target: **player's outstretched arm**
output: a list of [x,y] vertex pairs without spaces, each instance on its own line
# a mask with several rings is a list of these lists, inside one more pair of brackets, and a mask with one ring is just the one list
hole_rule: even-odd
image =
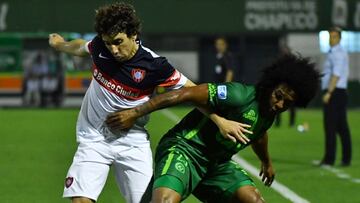
[[135,122],[137,118],[152,112],[156,110],[176,105],[181,103],[188,102],[192,103],[197,106],[202,108],[199,109],[205,114],[208,115],[211,120],[218,126],[221,133],[225,138],[230,140],[234,142],[238,141],[245,144],[250,141],[245,135],[246,132],[252,134],[252,132],[246,129],[252,126],[234,121],[228,120],[215,114],[208,111],[206,107],[205,107],[208,101],[208,84],[201,84],[201,85],[182,88],[178,90],[174,90],[157,96],[151,99],[144,104],[139,106],[132,109],[122,111],[113,113],[108,116],[105,122],[108,127],[114,131],[122,130],[131,128]]
[[63,37],[60,35],[56,33],[53,33],[49,35],[49,45],[58,51],[59,51],[76,56],[81,56],[81,57],[89,55],[89,54],[86,48],[86,41],[82,39],[77,39],[69,41],[65,41]]
[[268,150],[268,136],[267,132],[265,132],[264,136],[259,139],[255,140],[251,145],[253,150],[261,161],[261,165],[260,174],[259,174],[262,178],[262,180],[266,186],[270,186],[272,183],[275,177],[275,172],[273,168],[270,156]]
[[113,113],[108,116],[105,122],[107,126],[114,130],[128,129],[133,125],[136,119],[147,114],[157,110],[176,105],[182,103],[186,102],[190,102],[197,106],[203,106],[207,104],[208,98],[208,88],[207,84],[201,84],[201,85],[189,87],[182,88],[178,90],[174,90],[154,97],[144,104],[131,109]]

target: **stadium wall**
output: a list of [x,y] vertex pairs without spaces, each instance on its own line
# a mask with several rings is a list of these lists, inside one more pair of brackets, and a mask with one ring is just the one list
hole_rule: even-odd
[[[216,36],[223,35],[230,41],[230,48],[235,54],[238,61],[238,68],[235,76],[236,80],[252,84],[256,82],[262,67],[279,54],[279,39],[289,33],[288,42],[293,50],[312,58],[320,65],[323,60],[318,45],[317,33],[336,23],[348,30],[360,30],[360,0],[250,0],[239,1],[235,0],[181,0],[155,0],[151,1],[141,0],[138,1],[129,1],[136,7],[137,11],[143,22],[143,33],[141,37],[145,45],[166,56],[183,72],[196,82],[211,82],[211,77],[208,73],[214,62],[214,52],[213,41]],[[24,68],[24,50],[47,50],[47,34],[54,32],[60,32],[70,39],[73,31],[78,36],[93,32],[93,21],[95,10],[100,5],[115,1],[92,0],[88,1],[82,0],[75,1],[65,0],[56,0],[52,1],[40,0],[25,1],[19,0],[6,0],[0,2],[0,72],[5,77],[0,78],[0,89],[5,82],[4,78],[14,74],[18,74],[17,81],[22,76],[18,76]],[[65,81],[66,89],[75,88],[73,92],[84,92],[90,75],[78,74],[68,70]],[[359,92],[358,82],[360,75],[358,54],[354,52],[351,56],[351,78],[354,83],[353,87]],[[65,56],[60,57],[61,62],[67,71],[71,65],[71,60]],[[9,40],[1,40],[5,36],[15,37],[18,44],[12,47],[7,44]],[[6,61],[14,62],[12,67],[3,68]],[[359,100],[354,100],[349,103],[360,106]],[[5,86],[10,84],[19,86],[19,81],[12,83],[6,82]],[[15,60],[4,59],[1,55],[14,58]],[[81,62],[80,68],[89,66]],[[300,38],[293,37],[299,34]],[[72,82],[67,82],[69,78]]]
[[[349,30],[360,30],[360,0],[250,0],[181,0],[140,0],[138,1],[130,1],[136,8],[138,14],[144,23],[143,31],[148,34],[171,33],[183,33],[204,34],[221,32],[225,33],[264,32],[289,32],[298,31],[314,32],[325,29],[334,24],[339,25]],[[33,0],[29,1],[17,0],[5,0],[0,2],[0,31],[13,32],[37,32],[41,31],[52,32],[91,32],[93,27],[93,20],[96,8],[101,5],[115,1],[103,0],[55,0],[51,1],[43,0]]]

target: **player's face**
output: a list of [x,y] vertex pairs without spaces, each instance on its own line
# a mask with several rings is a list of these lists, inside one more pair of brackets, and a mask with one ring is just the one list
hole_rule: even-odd
[[277,114],[287,110],[288,108],[294,104],[296,96],[295,92],[289,86],[285,84],[281,84],[275,88],[272,92],[271,94],[270,105],[270,112]]
[[136,40],[137,35],[135,35],[128,37],[127,34],[123,33],[117,33],[119,34],[108,36],[110,35],[102,35],[102,38],[106,46],[115,58],[116,60],[120,62],[128,60],[134,56],[138,48],[138,45],[135,40]]
[[336,45],[340,42],[340,36],[338,32],[332,31],[330,32],[329,33],[329,43],[331,47],[335,46]]

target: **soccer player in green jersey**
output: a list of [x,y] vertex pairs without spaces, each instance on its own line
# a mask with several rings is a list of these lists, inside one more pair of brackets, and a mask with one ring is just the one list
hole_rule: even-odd
[[157,148],[155,158],[155,168],[152,203],[179,202],[188,197],[191,193],[204,202],[264,202],[264,201],[248,174],[236,163],[231,160],[232,156],[241,150],[250,145],[261,161],[261,168],[260,175],[265,185],[270,186],[274,179],[275,174],[268,151],[268,136],[267,131],[271,126],[276,115],[286,110],[291,106],[305,107],[315,95],[319,85],[320,76],[308,59],[289,54],[280,58],[264,69],[263,74],[258,83],[254,86],[246,85],[234,82],[228,83],[210,83],[169,92],[158,96],[150,100],[146,103],[133,109],[111,114],[107,119],[107,125],[113,128],[124,129],[130,128],[136,119],[155,110],[185,102],[191,102],[199,106],[207,106],[211,111],[230,119],[251,126],[248,130],[253,133],[245,133],[250,142],[243,143],[238,141],[233,142],[223,137],[214,123],[196,109],[187,114],[180,122],[163,136]]

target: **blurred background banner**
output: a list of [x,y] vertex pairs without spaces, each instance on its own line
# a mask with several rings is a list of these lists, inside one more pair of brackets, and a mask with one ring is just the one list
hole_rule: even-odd
[[[350,73],[349,92],[360,92],[360,53],[360,0],[354,0],[204,0],[155,0],[151,1],[143,0],[126,1],[132,3],[143,22],[141,38],[143,44],[164,55],[182,72],[197,83],[214,81],[214,76],[210,74],[216,63],[216,51],[214,47],[214,39],[219,36],[225,37],[228,41],[230,50],[235,57],[234,80],[252,84],[256,82],[262,68],[281,52],[283,45],[287,46],[292,51],[311,58],[316,62],[318,69],[322,69],[321,65],[325,58],[325,53],[329,50],[328,43],[328,34],[325,30],[333,25],[339,25],[345,29],[342,42],[342,46],[350,52]],[[54,85],[53,92],[59,98],[50,98],[45,100],[56,100],[56,105],[67,105],[71,98],[80,101],[91,80],[91,61],[87,58],[71,57],[67,55],[55,52],[48,46],[48,34],[55,32],[61,33],[68,40],[80,37],[89,40],[94,37],[93,22],[95,11],[99,6],[113,1],[94,0],[60,1],[33,0],[29,1],[14,0],[0,1],[0,106],[15,105],[22,105],[29,77],[35,75],[42,78],[42,83]],[[352,107],[360,105],[360,95],[350,93],[349,104]],[[31,73],[35,60],[40,54],[42,66],[37,73]],[[311,105],[319,106],[321,102],[318,97]]]
[[[189,0],[155,0],[151,1],[139,0],[137,1],[127,1],[134,5],[141,18],[145,21],[143,31],[148,34],[179,33],[189,33],[206,34],[219,32],[234,33],[258,31],[266,31],[270,32],[277,31],[316,31],[329,28],[333,23],[351,30],[360,30],[360,2],[356,0],[240,0],[199,0],[195,1]],[[94,9],[103,4],[112,1],[96,0],[80,0],[74,1],[66,0],[60,1],[34,0],[30,1],[14,0],[0,2],[0,30],[10,32],[36,32],[40,31],[51,32],[58,31],[73,32],[92,32],[92,21],[94,14]]]

